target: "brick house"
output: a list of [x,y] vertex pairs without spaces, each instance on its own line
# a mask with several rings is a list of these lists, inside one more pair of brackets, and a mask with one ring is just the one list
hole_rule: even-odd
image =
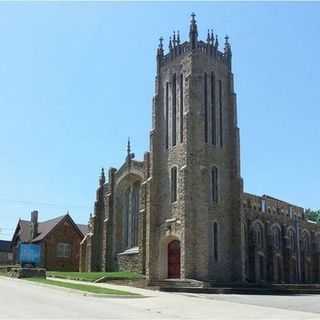
[[30,221],[19,219],[12,241],[12,245],[14,257],[14,261],[18,263],[18,255],[19,245],[22,243],[27,243],[40,244],[42,253],[41,262],[41,266],[48,270],[63,271],[78,271],[79,267],[79,256],[80,244],[87,230],[87,226],[78,224],[75,223],[69,214],[66,214],[44,222],[38,222],[38,212],[34,210],[31,214],[31,219]]
[[0,265],[8,265],[12,264],[13,260],[13,257],[11,245],[11,241],[0,240]]

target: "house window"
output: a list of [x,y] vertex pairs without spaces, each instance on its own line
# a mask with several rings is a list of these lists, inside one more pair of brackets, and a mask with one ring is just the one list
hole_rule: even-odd
[[69,258],[71,255],[71,244],[67,243],[59,242],[57,245],[57,257],[60,258]]
[[217,167],[212,167],[211,174],[211,200],[216,203],[218,202],[218,171]]
[[172,167],[171,170],[171,202],[173,202],[177,201],[177,167]]

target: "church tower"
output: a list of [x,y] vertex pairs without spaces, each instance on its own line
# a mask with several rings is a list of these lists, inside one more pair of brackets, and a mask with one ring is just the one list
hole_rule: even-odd
[[181,42],[179,32],[174,32],[169,41],[169,52],[165,54],[162,37],[157,52],[157,67],[155,95],[153,101],[153,125],[150,136],[150,177],[146,182],[149,193],[146,203],[146,275],[152,280],[172,278],[211,280],[219,282],[243,281],[243,267],[241,230],[240,199],[242,191],[242,180],[240,174],[240,159],[239,130],[237,126],[236,96],[233,89],[232,58],[231,46],[226,36],[223,51],[219,50],[218,36],[208,30],[206,41],[199,40],[197,21],[192,13],[188,41]]

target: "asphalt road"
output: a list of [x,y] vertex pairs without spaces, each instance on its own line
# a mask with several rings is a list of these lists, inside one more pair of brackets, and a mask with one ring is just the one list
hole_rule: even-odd
[[284,297],[257,296],[198,295],[179,294],[133,289],[134,292],[144,293],[147,297],[141,298],[106,298],[87,296],[57,288],[40,286],[36,284],[21,280],[14,280],[0,277],[0,319],[125,319],[246,319],[280,319],[320,319],[320,296],[306,296]]

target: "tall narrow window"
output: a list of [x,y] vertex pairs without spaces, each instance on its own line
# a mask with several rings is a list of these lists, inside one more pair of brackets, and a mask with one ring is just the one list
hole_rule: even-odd
[[207,73],[205,73],[204,76],[204,140],[206,144],[208,141],[208,112],[207,95]]
[[215,145],[216,145],[216,113],[215,96],[216,98],[215,91],[215,77],[213,72],[211,72],[211,85],[210,89],[211,93],[211,127],[212,125],[211,134],[212,144]]
[[183,74],[181,74],[180,77],[180,141],[182,144],[183,140],[183,117],[184,109],[183,92]]
[[176,74],[173,75],[172,88],[172,146],[175,146],[176,144],[176,99]]
[[213,237],[214,245],[213,243],[214,247],[214,260],[217,261],[218,259],[218,226],[217,222],[214,222],[213,227]]
[[173,202],[177,201],[177,167],[172,167],[171,170],[171,202]]
[[222,94],[222,82],[223,81],[219,80],[219,109],[220,127],[220,146],[223,147],[223,111]]
[[131,231],[129,226],[130,224],[130,197],[131,191],[130,187],[128,187],[124,194],[123,209],[123,244],[126,249],[131,245],[129,243],[130,239],[130,235]]
[[218,202],[218,171],[217,167],[213,167],[211,171],[211,193],[212,201],[214,202]]
[[131,241],[131,247],[138,246],[138,228],[139,210],[139,206],[140,184],[141,183],[137,182],[133,185],[132,190],[132,206],[131,221],[132,219],[131,228],[132,228],[131,235],[132,240]]
[[165,135],[166,145],[166,149],[168,149],[169,140],[169,136],[168,132],[169,128],[169,84],[170,83],[166,82],[165,95],[165,118],[166,124],[165,131],[166,137]]

